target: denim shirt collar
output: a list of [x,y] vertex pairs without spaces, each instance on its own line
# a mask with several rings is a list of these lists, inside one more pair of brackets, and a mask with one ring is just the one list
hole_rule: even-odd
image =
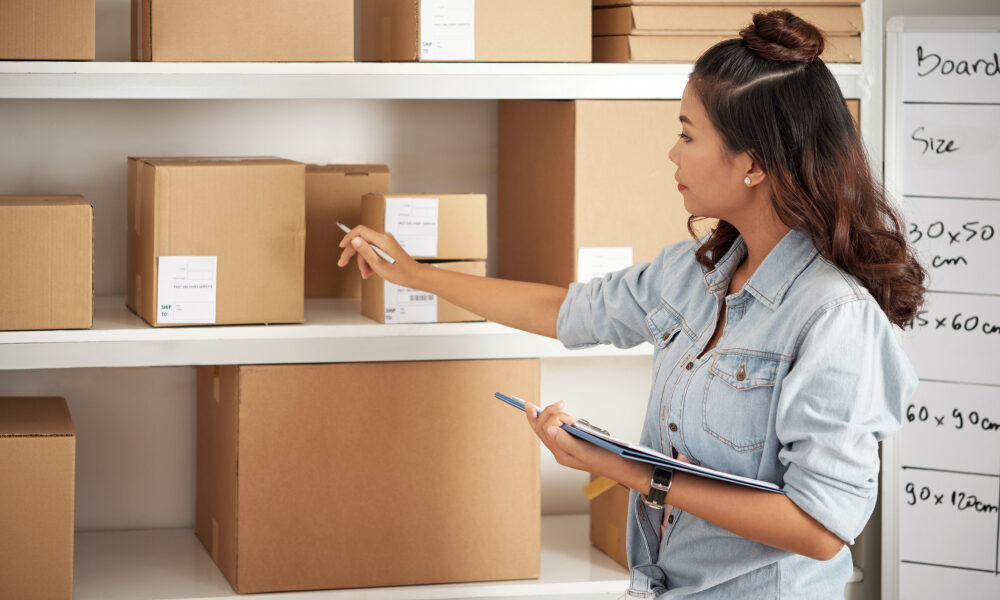
[[[742,288],[772,310],[778,307],[790,285],[818,253],[808,235],[797,230],[790,230],[771,251]],[[738,236],[731,247],[713,269],[704,274],[704,280],[710,294],[727,288],[737,267],[746,255],[746,245],[742,236]]]

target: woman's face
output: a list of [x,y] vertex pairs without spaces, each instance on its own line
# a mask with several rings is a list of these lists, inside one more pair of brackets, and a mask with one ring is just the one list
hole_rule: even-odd
[[745,153],[733,155],[725,149],[721,136],[709,120],[707,113],[696,91],[689,82],[683,93],[680,109],[680,120],[681,132],[669,155],[670,160],[677,165],[675,177],[684,200],[685,209],[694,216],[723,219],[735,225],[740,220],[740,215],[749,208],[750,192],[744,180],[753,163]]

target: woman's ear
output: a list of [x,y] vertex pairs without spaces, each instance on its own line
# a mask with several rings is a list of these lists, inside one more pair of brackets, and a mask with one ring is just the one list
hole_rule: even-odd
[[767,178],[766,173],[760,168],[759,164],[748,156],[749,162],[744,174],[744,182],[749,188],[760,184]]

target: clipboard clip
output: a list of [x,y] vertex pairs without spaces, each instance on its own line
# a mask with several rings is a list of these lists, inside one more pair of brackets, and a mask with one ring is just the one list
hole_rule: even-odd
[[611,436],[610,432],[604,429],[598,427],[592,424],[584,418],[577,418],[575,425],[576,426],[584,425],[580,428],[586,431],[589,429],[610,437]]

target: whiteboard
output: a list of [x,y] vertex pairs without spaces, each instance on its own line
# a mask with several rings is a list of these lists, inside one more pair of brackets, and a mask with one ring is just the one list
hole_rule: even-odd
[[920,379],[919,389],[908,402],[902,431],[883,445],[883,563],[882,598],[913,600],[949,598],[1000,599],[1000,56],[1000,18],[895,17],[887,23],[885,174],[886,189],[902,206],[910,241],[929,274],[927,299],[918,316],[903,330],[902,341]]

